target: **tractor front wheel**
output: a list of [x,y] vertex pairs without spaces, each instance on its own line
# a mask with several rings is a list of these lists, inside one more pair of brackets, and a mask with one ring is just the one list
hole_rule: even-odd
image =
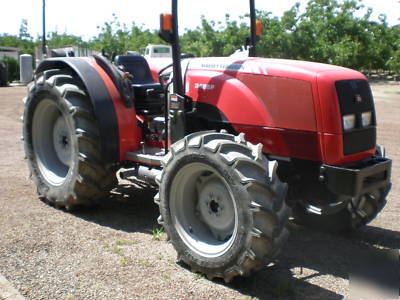
[[286,225],[290,212],[284,201],[287,189],[286,185],[278,180],[271,180],[268,175],[268,161],[261,152],[261,145],[257,146],[245,142],[243,136],[236,137],[225,133],[204,132],[190,135],[174,144],[164,162],[164,169],[158,181],[160,185],[159,193],[154,200],[160,207],[161,214],[159,221],[164,227],[178,253],[178,258],[191,267],[193,271],[203,273],[209,278],[219,277],[228,282],[234,277],[240,275],[246,276],[271,262],[281,248],[288,235]]

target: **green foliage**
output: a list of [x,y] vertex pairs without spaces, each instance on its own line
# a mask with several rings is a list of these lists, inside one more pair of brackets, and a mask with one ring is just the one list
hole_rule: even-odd
[[28,23],[26,19],[22,19],[18,36],[16,36],[5,34],[0,34],[0,45],[3,46],[13,47],[18,48],[20,49],[19,53],[22,54],[29,54],[33,55],[34,53],[34,47],[35,43],[32,38],[28,32]]
[[[385,70],[389,69],[399,71],[400,26],[391,27],[387,24],[385,15],[381,15],[378,22],[370,21],[372,10],[364,7],[361,0],[310,0],[306,8],[302,10],[298,2],[280,18],[271,16],[271,12],[257,11],[257,18],[262,21],[264,33],[257,46],[257,56],[306,60],[339,65],[361,70],[380,69]],[[245,39],[249,34],[249,28],[245,25],[230,21],[228,15],[224,27],[219,23],[202,18],[202,26],[192,30],[187,30],[182,38],[182,48],[184,52],[194,53],[198,56],[222,56],[231,54],[243,44]]]
[[19,36],[20,40],[27,40],[32,41],[32,38],[28,32],[28,23],[27,19],[22,19],[19,32]]
[[[368,9],[362,17],[358,17],[364,8],[360,0],[346,0],[342,1],[330,0],[310,0],[303,14],[299,14],[299,4],[297,4],[280,19],[271,19],[266,16],[260,15],[268,27],[267,35],[262,38],[258,52],[264,56],[272,56],[307,60],[339,65],[352,68],[365,70],[370,69],[386,69],[388,60],[394,53],[394,46],[399,40],[399,34],[394,34],[394,28],[389,26],[386,22],[386,17],[382,15],[379,23],[370,21],[372,10]],[[266,45],[272,45],[273,50]]]
[[387,64],[388,69],[397,73],[400,73],[400,49],[397,49],[392,55],[388,61]]
[[14,80],[19,80],[19,65],[18,61],[13,58],[9,57],[3,57],[3,58],[0,62],[2,62],[6,67],[8,71],[8,78],[9,82],[16,81]]
[[[388,70],[400,72],[400,25],[389,26],[385,15],[381,15],[378,22],[371,21],[372,9],[366,9],[361,0],[310,0],[304,9],[297,3],[280,17],[275,17],[266,11],[257,11],[257,18],[262,21],[264,32],[257,46],[257,56],[306,60],[334,64],[361,70]],[[146,29],[133,23],[129,26],[119,21],[114,14],[112,19],[99,27],[99,34],[88,41],[83,41],[81,37],[64,33],[52,32],[48,34],[47,39],[49,46],[53,48],[59,48],[72,45],[94,49],[99,51],[103,50],[110,55],[114,53],[123,55],[127,50],[139,51],[149,44],[163,44],[155,30]],[[232,20],[227,14],[223,22],[216,22],[202,17],[200,26],[194,29],[186,29],[181,38],[181,52],[194,54],[198,56],[227,56],[243,46],[249,34],[249,29],[246,21],[249,16],[244,16],[237,20]],[[28,24],[26,20],[22,20],[18,36],[0,34],[0,45],[21,48],[20,53],[34,54],[34,47],[41,44],[39,37],[35,42],[28,32]]]
[[155,228],[150,231],[152,235],[152,239],[158,241],[160,241],[164,235],[165,233],[165,231],[163,227],[158,227],[160,228]]
[[113,13],[113,18],[110,22],[105,22],[103,26],[99,28],[101,33],[91,41],[90,45],[97,51],[104,50],[109,56],[113,53],[122,54],[129,50],[133,50],[137,51],[150,43],[157,44],[163,43],[155,31],[151,31],[133,23],[129,29],[125,23],[120,23],[117,17]]
[[130,244],[129,241],[125,240],[118,240],[117,242],[116,240],[116,245],[119,246],[125,246]]
[[390,56],[388,60],[387,61],[386,66],[389,70],[394,71],[399,74],[400,74],[400,25],[396,25],[398,26],[394,26],[390,32],[391,38],[393,42],[393,50],[390,54]]
[[150,265],[150,263],[149,259],[140,259],[139,262],[140,265],[146,266]]
[[8,75],[6,67],[4,63],[0,60],[0,87],[3,86],[7,86],[8,82]]
[[204,274],[198,273],[194,273],[193,275],[196,280],[202,279],[206,279],[207,278]]
[[69,46],[78,46],[83,47],[87,46],[87,43],[83,41],[81,37],[72,35],[65,33],[59,34],[61,33],[55,32],[51,32],[46,36],[47,43],[50,48],[61,48]]
[[182,52],[189,53],[199,56],[226,56],[232,54],[237,49],[244,45],[246,37],[248,36],[248,29],[244,22],[239,24],[235,21],[231,21],[229,16],[227,13],[224,26],[221,22],[207,21],[203,15],[202,18],[202,25],[194,30],[187,30],[185,34],[182,37]]

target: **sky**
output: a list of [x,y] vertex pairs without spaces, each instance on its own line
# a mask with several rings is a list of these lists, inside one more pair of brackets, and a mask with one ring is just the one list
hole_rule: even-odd
[[[61,1],[57,0],[46,0],[46,15],[47,31],[55,31],[83,36],[86,41],[99,33],[99,27],[106,21],[111,21],[113,12],[120,21],[129,25],[133,21],[138,25],[143,24],[144,28],[158,29],[159,14],[170,12],[171,1],[167,0],[114,0],[110,1],[78,0]],[[200,25],[201,14],[205,16],[208,20],[223,21],[226,13],[229,13],[234,20],[248,12],[249,4],[248,0],[180,0],[179,5],[179,19],[181,29],[186,28],[194,28]],[[41,32],[42,14],[42,0],[4,0],[0,12],[0,33],[18,34],[22,19],[27,19],[29,33],[35,37]],[[377,20],[379,14],[383,13],[387,15],[389,24],[395,25],[400,23],[400,0],[363,0],[364,6],[373,8],[374,12],[372,19]],[[256,9],[271,11],[274,16],[281,16],[283,12],[289,9],[297,2],[301,2],[301,7],[305,7],[308,0],[256,0]]]

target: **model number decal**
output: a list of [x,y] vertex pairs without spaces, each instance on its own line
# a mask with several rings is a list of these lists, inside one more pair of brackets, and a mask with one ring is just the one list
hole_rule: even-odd
[[213,90],[215,87],[215,85],[211,84],[205,84],[199,83],[195,83],[194,85],[196,89],[207,90]]
[[227,70],[232,71],[238,71],[244,68],[242,64],[220,64],[208,63],[204,63],[200,65],[202,66],[200,67],[207,69]]
[[188,69],[195,70],[206,70],[231,73],[250,73],[255,74],[268,75],[268,73],[266,65],[267,61],[260,63],[254,60],[256,58],[247,58],[243,60],[239,60],[232,58],[228,57],[226,58],[200,58],[194,59],[189,62]]

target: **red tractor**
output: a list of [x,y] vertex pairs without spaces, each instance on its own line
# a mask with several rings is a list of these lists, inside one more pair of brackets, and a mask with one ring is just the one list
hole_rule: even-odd
[[94,204],[107,199],[109,193],[118,183],[116,175],[121,168],[120,176],[159,185],[159,191],[154,200],[160,208],[159,224],[163,225],[180,259],[194,271],[203,273],[209,278],[219,277],[227,281],[238,275],[248,275],[272,261],[288,237],[287,223],[290,216],[297,222],[329,231],[345,231],[355,229],[371,221],[385,205],[390,186],[391,160],[386,158],[382,147],[376,147],[376,118],[372,94],[367,80],[361,73],[341,67],[309,62],[254,57],[260,24],[255,20],[254,0],[250,0],[251,12],[251,36],[248,44],[250,57],[245,59],[223,58],[192,58],[181,61],[178,31],[177,0],[172,0],[172,14],[162,14],[160,36],[173,47],[173,71],[166,74],[162,69],[157,83],[146,61],[142,56],[118,56],[113,63],[100,56],[89,58],[54,58],[43,61],[37,69],[34,82],[25,101],[23,134],[27,159],[40,198],[56,206],[69,210]]

